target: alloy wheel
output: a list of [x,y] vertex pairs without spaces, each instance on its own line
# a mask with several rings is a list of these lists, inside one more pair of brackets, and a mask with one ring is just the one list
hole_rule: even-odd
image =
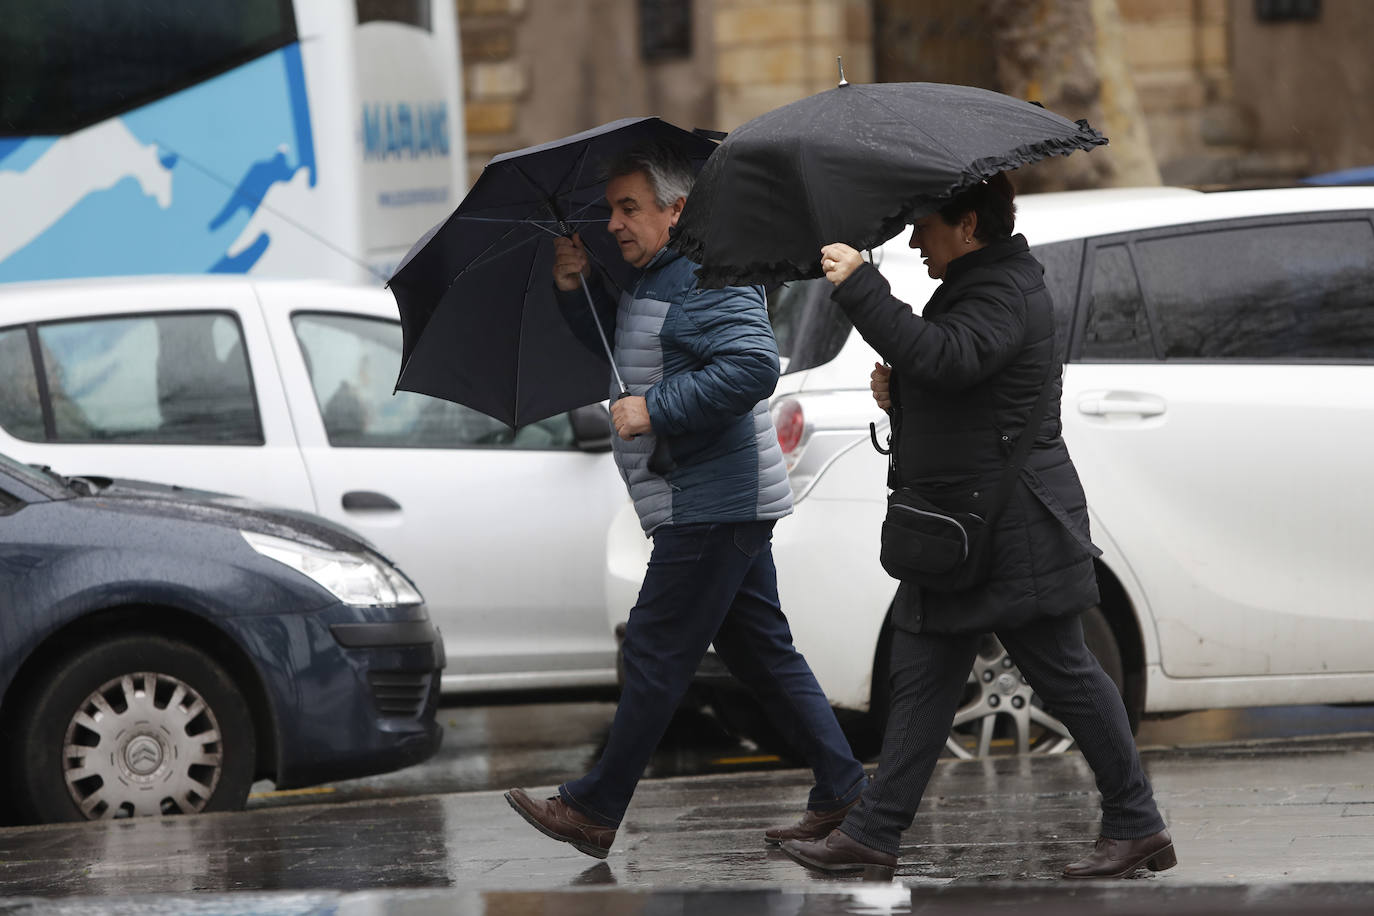
[[965,759],[987,757],[1000,752],[1008,754],[1056,754],[1068,750],[1074,742],[1065,725],[1048,712],[996,637],[988,636],[982,639],[965,690],[964,702],[956,714],[951,735],[947,738],[946,749],[952,755]]

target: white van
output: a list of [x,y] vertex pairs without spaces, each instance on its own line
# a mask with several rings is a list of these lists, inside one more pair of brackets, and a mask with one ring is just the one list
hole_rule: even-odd
[[7,6],[5,53],[0,60],[0,193],[0,282],[109,275],[216,273],[322,278],[381,283],[417,238],[452,211],[467,187],[460,58],[453,0],[260,0],[192,4],[183,0],[89,0],[75,16],[69,3],[32,3]]

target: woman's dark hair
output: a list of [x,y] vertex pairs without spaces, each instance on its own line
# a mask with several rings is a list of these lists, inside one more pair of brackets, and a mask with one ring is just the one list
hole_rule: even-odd
[[1015,215],[1015,188],[1005,172],[999,172],[961,192],[938,210],[941,219],[948,225],[954,225],[968,212],[976,213],[977,221],[974,237],[985,243],[1009,238],[1014,231]]

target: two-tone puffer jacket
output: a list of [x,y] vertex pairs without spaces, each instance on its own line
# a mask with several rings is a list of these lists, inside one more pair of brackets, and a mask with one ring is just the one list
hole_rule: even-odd
[[[596,296],[606,329],[614,322],[613,357],[630,394],[645,397],[653,432],[628,441],[612,436],[615,456],[646,535],[665,525],[778,519],[792,512],[791,488],[767,404],[779,377],[779,358],[761,287],[697,288],[694,263],[671,248],[663,248],[649,262],[632,290],[622,293],[618,305],[603,294]],[[559,294],[560,304],[571,322],[588,313],[581,290]]]

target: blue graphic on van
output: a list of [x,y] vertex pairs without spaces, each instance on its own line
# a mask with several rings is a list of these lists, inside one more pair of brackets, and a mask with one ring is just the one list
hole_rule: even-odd
[[272,192],[278,185],[294,185],[293,195],[318,193],[315,155],[300,47],[292,44],[207,81],[110,120],[61,138],[30,138],[0,151],[0,197],[24,201],[23,214],[0,229],[0,281],[143,273],[248,272],[273,243],[266,231],[252,232],[255,217],[272,209]]
[[49,148],[53,142],[53,138],[45,137],[21,138],[0,138],[0,171],[8,170],[22,172]]

